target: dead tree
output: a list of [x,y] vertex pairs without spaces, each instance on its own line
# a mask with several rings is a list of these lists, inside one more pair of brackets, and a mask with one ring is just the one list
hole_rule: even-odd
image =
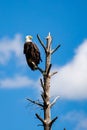
[[52,39],[51,34],[50,36],[50,32],[46,38],[46,45],[44,44],[40,38],[40,37],[38,34],[37,37],[38,39],[45,52],[45,70],[42,69],[38,67],[38,69],[41,73],[43,77],[44,78],[40,79],[41,86],[43,91],[42,91],[41,95],[43,102],[43,103],[38,102],[31,99],[27,98],[27,100],[34,104],[38,105],[39,106],[43,109],[44,115],[44,119],[37,114],[37,113],[35,114],[37,118],[41,121],[44,128],[44,130],[51,130],[51,128],[53,124],[57,119],[58,118],[57,116],[52,119],[51,118],[51,108],[56,102],[59,97],[58,95],[51,103],[50,98],[50,86],[51,88],[50,83],[50,81],[52,76],[58,72],[56,71],[57,72],[52,72],[51,74],[50,70],[51,71],[52,64],[51,63],[51,57],[53,53],[59,49],[60,45],[58,45],[55,49],[51,49]]

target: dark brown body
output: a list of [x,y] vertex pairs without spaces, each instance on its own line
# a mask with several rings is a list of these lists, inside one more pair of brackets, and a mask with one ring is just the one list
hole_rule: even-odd
[[37,65],[41,62],[39,61],[43,61],[41,59],[39,50],[37,46],[35,46],[37,45],[31,42],[26,42],[24,45],[24,51],[23,51],[26,57],[26,60],[29,67],[33,70],[37,69],[35,67],[35,66],[39,66]]

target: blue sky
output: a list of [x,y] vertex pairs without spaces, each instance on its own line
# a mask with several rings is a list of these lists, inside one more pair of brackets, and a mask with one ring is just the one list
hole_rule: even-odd
[[[52,62],[53,66],[52,71],[57,70],[59,73],[52,78],[51,85],[51,96],[53,100],[58,94],[60,98],[56,104],[52,109],[52,118],[58,115],[58,119],[53,126],[53,130],[59,129],[62,130],[65,126],[67,130],[87,130],[87,70],[87,0],[55,0],[56,1],[50,0],[36,0],[38,1],[32,0],[1,0],[0,3],[0,104],[1,102],[0,109],[0,130],[26,130],[31,129],[42,130],[41,126],[37,125],[41,123],[35,118],[35,112],[42,116],[43,116],[42,111],[37,107],[31,104],[26,101],[26,97],[29,97],[35,100],[41,100],[40,96],[41,90],[39,79],[41,76],[40,72],[36,71],[37,72],[32,72],[28,67],[26,63],[25,58],[23,54],[23,46],[26,34],[29,34],[33,36],[33,41],[36,42],[41,52],[41,57],[44,59],[44,51],[38,41],[36,36],[38,33],[45,44],[45,38],[48,34],[50,32],[53,38],[52,48],[56,48],[57,44],[61,44],[61,48],[52,56]],[[44,60],[43,61],[40,65],[40,67],[44,67]]]

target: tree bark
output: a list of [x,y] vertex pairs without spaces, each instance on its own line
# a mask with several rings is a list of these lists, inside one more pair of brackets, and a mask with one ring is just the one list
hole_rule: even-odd
[[45,123],[44,126],[44,130],[50,130],[50,124],[51,118],[50,103],[50,76],[49,72],[50,74],[49,68],[50,70],[51,60],[51,42],[52,38],[51,38],[50,34],[49,34],[46,39],[47,39],[46,54],[45,70],[45,75],[43,75],[44,81],[44,99],[45,97],[44,104],[44,119]]
[[41,118],[43,117],[40,117],[36,112],[36,117],[42,122],[44,129],[45,130],[52,130],[51,128],[53,123],[55,122],[58,117],[56,117],[53,119],[51,119],[51,108],[55,103],[59,97],[58,95],[56,98],[52,101],[54,102],[50,102],[50,81],[52,76],[58,72],[56,72],[50,73],[51,67],[52,67],[51,60],[51,55],[61,46],[59,45],[54,49],[52,51],[51,46],[52,38],[50,34],[50,32],[46,38],[46,42],[47,40],[46,47],[44,44],[41,40],[38,34],[37,37],[45,52],[45,70],[40,69],[42,68],[37,67],[38,70],[42,73],[43,79],[40,79],[42,90],[43,88],[43,91],[41,95],[43,102],[43,104],[40,103],[36,101],[34,101],[29,98],[27,98],[28,102],[29,100],[30,102],[35,104],[41,107],[42,109],[43,107],[44,119]]
[[55,103],[59,96],[58,95],[52,103],[50,101],[50,84],[51,76],[52,76],[58,72],[53,72],[51,75],[50,70],[52,65],[51,62],[51,55],[61,46],[59,45],[55,48],[57,49],[51,50],[51,46],[52,38],[50,34],[50,32],[46,38],[47,42],[46,44],[46,48],[44,45],[39,36],[40,35],[37,35],[38,39],[42,46],[45,51],[45,71],[41,71],[44,73],[42,73],[43,77],[43,81],[42,79],[40,79],[41,85],[43,89],[43,91],[41,95],[43,100],[43,107],[44,115],[44,119],[42,119],[38,114],[37,117],[43,124],[44,128],[44,130],[51,130],[51,127],[54,122],[55,122],[58,117],[55,117],[55,118],[51,120],[51,108]]

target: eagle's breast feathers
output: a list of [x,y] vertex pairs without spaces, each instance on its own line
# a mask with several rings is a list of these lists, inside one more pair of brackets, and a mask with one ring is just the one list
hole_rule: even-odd
[[26,60],[29,66],[32,70],[35,70],[38,65],[40,62],[41,61],[43,61],[41,59],[40,52],[38,48],[35,43],[31,42],[25,42],[24,47],[24,51],[23,51],[26,57]]

